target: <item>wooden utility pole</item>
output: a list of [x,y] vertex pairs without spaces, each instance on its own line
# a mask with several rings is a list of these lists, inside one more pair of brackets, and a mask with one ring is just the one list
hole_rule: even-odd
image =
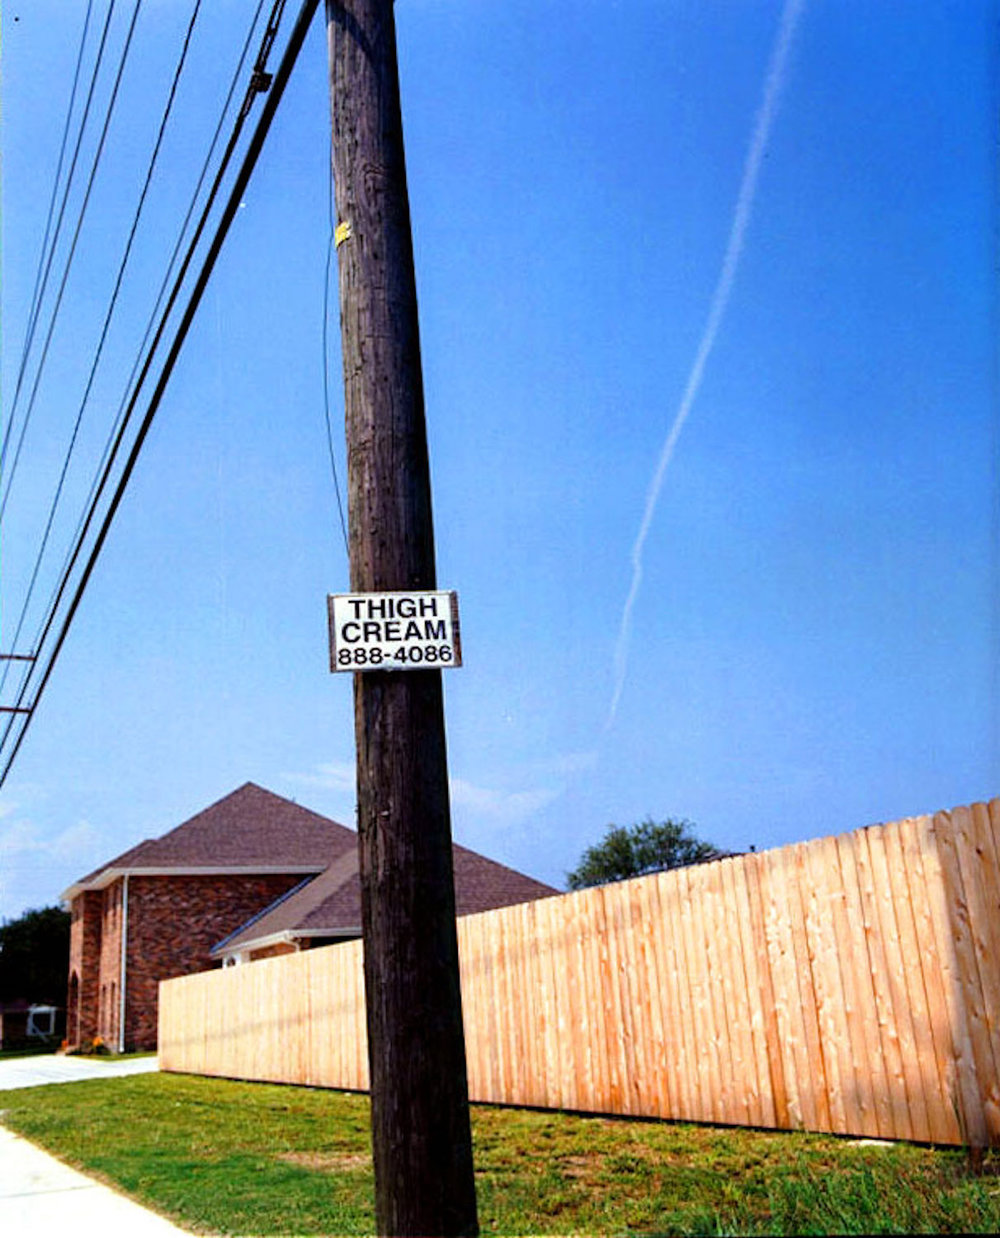
[[[442,689],[439,670],[355,673],[354,679],[359,840],[377,1226],[379,1235],[471,1235],[478,1234],[459,977]],[[416,295],[404,154],[392,0],[327,0],[343,362],[346,393],[351,585],[352,593],[435,589],[436,579]]]

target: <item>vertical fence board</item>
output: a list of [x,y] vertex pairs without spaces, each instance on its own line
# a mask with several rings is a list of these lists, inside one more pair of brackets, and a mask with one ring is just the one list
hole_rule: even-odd
[[922,1140],[933,1140],[941,1126],[937,1114],[940,1109],[939,1081],[934,1042],[923,977],[914,910],[914,901],[910,891],[903,837],[905,823],[890,823],[881,830],[884,845],[890,896],[897,930],[901,999],[905,1003],[906,1033],[909,1039],[908,1057],[910,1069],[908,1083],[915,1136]]
[[873,930],[868,922],[862,897],[858,847],[861,832],[836,838],[847,910],[847,935],[843,940],[849,944],[857,1004],[856,1028],[863,1031],[865,1058],[860,1061],[859,1069],[866,1070],[871,1082],[871,1095],[877,1137],[891,1138],[894,1129],[890,1099],[891,1086],[879,1028],[878,1005],[871,955],[870,939]]
[[841,1023],[841,1082],[846,1130],[877,1137],[879,1129],[873,1085],[871,1053],[868,1042],[869,1011],[871,997],[866,947],[859,913],[852,918],[846,881],[857,882],[852,856],[846,857],[849,876],[845,874],[843,856],[836,837],[821,840],[824,864],[830,884],[829,915],[829,930],[836,949],[836,965],[839,976],[841,999],[837,1013]]
[[787,1130],[791,1121],[784,1071],[784,1059],[777,1010],[777,1002],[768,946],[766,915],[766,882],[765,861],[761,855],[755,854],[748,857],[746,868],[748,898],[754,943],[754,953],[758,963],[759,993],[752,996],[758,1000],[763,1011],[765,1044],[767,1048],[768,1072],[776,1126]]
[[653,874],[644,882],[641,909],[643,937],[650,983],[648,1010],[650,1028],[649,1067],[652,1075],[650,1104],[656,1116],[665,1117],[676,1111],[675,1078],[671,1068],[668,1032],[671,1013],[671,1001],[668,989],[667,961],[660,932],[663,913],[660,903],[660,884],[657,875]]
[[687,984],[683,943],[679,929],[680,918],[679,889],[676,873],[661,873],[655,878],[662,918],[656,935],[666,974],[666,1004],[663,1010],[666,1068],[671,1082],[670,1091],[675,1103],[674,1115],[683,1118],[694,1118],[696,1109],[692,1064],[690,1058],[695,1041],[692,1031],[693,1020],[690,996]]
[[700,962],[705,957],[698,891],[691,881],[690,869],[680,869],[676,875],[681,904],[681,928],[685,952],[685,967],[691,994],[691,1007],[695,1030],[692,1042],[692,1062],[697,1098],[694,1117],[699,1121],[717,1120],[716,1101],[718,1086],[713,1070],[714,1063],[713,1044],[714,1028],[712,1024],[706,969]]
[[734,861],[728,870],[732,885],[736,922],[740,939],[740,961],[742,969],[736,980],[737,989],[742,984],[751,1042],[750,1049],[753,1070],[750,1079],[750,1125],[771,1126],[777,1123],[767,1050],[763,988],[758,951],[754,931],[749,887],[752,876],[752,864]]
[[954,893],[945,877],[941,833],[949,828],[950,823],[938,817],[924,818],[926,825],[922,854],[924,871],[928,879],[929,904],[947,1008],[954,1057],[949,1064],[952,1099],[964,1142],[979,1146],[987,1141],[987,1132],[978,1080],[976,1074],[963,986],[958,960],[953,902]]
[[531,1018],[531,995],[528,991],[521,950],[519,915],[511,914],[502,920],[502,931],[505,945],[504,1000],[504,1017],[508,1024],[507,1042],[509,1046],[511,1068],[508,1081],[507,1101],[512,1104],[517,1097],[527,1095],[528,1084],[527,1073],[525,1022]]
[[599,951],[600,947],[599,934],[604,931],[603,906],[597,890],[582,890],[578,896],[583,976],[583,998],[587,1007],[587,1024],[590,1030],[588,1065],[592,1096],[606,1105],[609,1094],[607,1048],[604,1034],[606,997],[601,987]]
[[603,982],[601,991],[604,995],[604,1022],[608,1053],[612,1105],[615,1112],[627,1112],[628,1043],[631,1039],[631,1012],[628,1007],[627,990],[623,985],[625,964],[624,949],[616,914],[619,903],[617,883],[600,888],[607,930],[602,942],[602,968]]
[[498,1097],[504,1093],[500,1069],[501,1057],[499,1050],[501,1043],[501,1035],[496,1013],[496,990],[499,983],[498,968],[499,962],[495,945],[495,921],[482,917],[466,917],[478,948],[479,965],[481,970],[480,1015],[482,1020],[477,1033],[481,1041],[480,1063],[482,1072],[476,1092],[476,1099]]
[[587,987],[586,964],[586,943],[589,936],[589,926],[582,897],[578,894],[568,896],[564,905],[568,929],[569,985],[569,1010],[570,1026],[575,1033],[573,1040],[573,1067],[572,1090],[567,1104],[574,1109],[584,1109],[594,1093],[594,1084],[592,1014],[592,1000]]
[[952,814],[953,837],[969,915],[969,935],[980,987],[984,1046],[980,1077],[983,1087],[984,1111],[992,1140],[1000,1137],[1000,988],[1000,973],[996,965],[998,940],[1000,929],[996,913],[996,899],[991,899],[990,888],[993,883],[995,858],[991,833],[988,829],[988,808],[981,804],[973,807],[956,809]]
[[576,1059],[577,1035],[573,1002],[575,959],[571,916],[566,915],[556,898],[545,900],[553,937],[552,965],[558,1013],[558,1087],[560,1108],[574,1108],[576,1104]]
[[535,909],[533,904],[522,904],[517,908],[518,948],[521,961],[521,976],[525,991],[520,1000],[520,1004],[530,1006],[529,1017],[524,1026],[524,1044],[527,1094],[531,1104],[545,1107],[546,1101],[544,1060],[545,1024],[544,993],[542,988],[540,972],[539,945],[535,929]]
[[741,906],[737,878],[741,865],[735,860],[725,860],[719,866],[727,940],[727,961],[725,975],[726,1000],[730,1015],[736,1111],[741,1124],[757,1126],[763,1125],[757,1055],[750,998],[753,987],[747,982],[744,935],[744,910]]
[[515,1091],[513,1075],[516,1062],[516,1047],[513,1038],[508,988],[509,958],[507,939],[510,916],[504,916],[495,920],[493,941],[494,989],[494,1024],[496,1031],[495,1051],[498,1080],[497,1100],[503,1103],[510,1103]]
[[965,810],[957,810],[951,814],[935,814],[934,824],[942,870],[948,895],[948,909],[955,950],[956,971],[966,1017],[967,1041],[971,1052],[961,1068],[968,1074],[968,1092],[976,1097],[980,1111],[978,1139],[984,1144],[1000,1138],[1000,1117],[991,1096],[995,1086],[996,1073],[975,941],[974,915],[975,887],[966,888],[961,869],[959,833],[966,830]]
[[705,920],[706,902],[703,875],[694,868],[684,868],[678,875],[686,891],[691,938],[690,959],[704,960],[703,965],[696,965],[692,975],[695,998],[695,1019],[699,1034],[699,1071],[702,1087],[703,1121],[723,1121],[722,1086],[718,1050],[719,1036],[715,1018],[712,967],[708,954],[707,929]]
[[904,1081],[904,1071],[898,1032],[894,1024],[885,944],[878,914],[878,904],[869,846],[870,827],[852,836],[861,898],[862,920],[867,944],[879,1042],[885,1069],[885,1083],[889,1113],[885,1135],[890,1138],[911,1138],[912,1133]]
[[885,969],[888,1034],[898,1050],[901,1068],[898,1087],[900,1099],[907,1109],[907,1125],[900,1129],[903,1137],[926,1141],[929,1137],[928,1119],[916,1051],[916,1039],[913,1030],[911,1008],[905,977],[908,963],[902,949],[902,933],[893,897],[892,878],[886,844],[886,828],[866,832],[873,885],[873,909],[879,928],[879,937]]
[[[986,806],[986,812],[984,826],[988,829],[993,843],[994,853],[1000,865],[1000,797],[991,800]],[[1000,871],[997,871],[997,879],[992,891],[992,905],[995,911],[1000,912]]]
[[835,935],[832,903],[839,892],[835,878],[839,874],[826,845],[827,839],[802,846],[800,854],[800,876],[805,917],[806,940],[812,968],[818,1030],[826,1084],[826,1095],[830,1129],[840,1134],[858,1127],[859,1116],[855,1111],[848,1118],[848,1112],[854,1101],[853,1067],[844,1012],[845,999],[840,974],[838,945]]
[[688,870],[700,879],[701,891],[700,904],[703,914],[705,949],[710,1002],[714,1030],[713,1047],[719,1088],[717,1113],[722,1121],[732,1124],[745,1123],[745,1113],[737,1099],[738,1084],[736,1079],[733,1058],[733,1036],[731,1003],[727,983],[731,966],[728,948],[728,915],[721,896],[722,863],[713,863]]
[[829,1086],[817,1011],[819,1003],[814,974],[813,949],[807,930],[807,907],[809,894],[804,877],[804,844],[795,844],[787,849],[786,896],[788,900],[804,1039],[808,1068],[808,1084],[804,1079],[802,1090],[805,1099],[804,1118],[809,1129],[827,1131],[832,1129],[828,1098]]
[[523,908],[515,907],[506,922],[509,931],[507,941],[507,983],[509,1010],[514,1036],[516,1060],[514,1074],[514,1095],[526,1098],[529,1104],[537,1103],[538,1092],[535,1071],[537,1012],[537,992],[533,985],[532,960],[526,947]]
[[550,1108],[558,1108],[560,1104],[558,1077],[559,1040],[558,1029],[558,1008],[552,961],[553,940],[548,915],[547,899],[526,905],[533,909],[534,917],[533,931],[537,945],[540,1003],[543,1014],[542,1039],[542,1072],[544,1080],[545,1105]]
[[644,947],[640,914],[642,885],[648,884],[648,878],[640,878],[629,887],[620,883],[618,900],[619,928],[625,946],[623,980],[623,1004],[630,1016],[630,1035],[626,1038],[627,1058],[627,1112],[640,1115],[650,1112],[653,1083],[649,1054],[651,1035],[649,1004],[652,989],[655,985],[648,972],[648,956]]
[[545,1081],[546,1107],[558,1109],[561,1105],[559,1062],[561,1049],[559,1029],[559,1007],[553,956],[555,945],[553,938],[553,928],[549,914],[549,899],[529,904],[534,910],[534,928],[538,945],[540,991],[544,1013],[543,1069]]
[[546,1084],[549,1106],[555,1108],[565,1107],[565,1093],[563,1087],[563,1059],[565,1055],[566,1020],[559,974],[565,975],[565,968],[556,964],[557,956],[562,956],[561,934],[559,926],[552,914],[552,899],[547,898],[535,903],[536,921],[541,931],[540,938],[543,947],[542,968],[546,992],[546,1003],[549,1012],[547,1021]]
[[[935,846],[929,817],[910,818],[901,824],[900,834],[917,943],[916,961],[926,997],[927,1031],[932,1044],[937,1090],[929,1092],[928,1113],[934,1141],[945,1143],[961,1142],[960,1104],[957,1098],[957,1081],[955,1075],[956,1050],[953,1041],[953,1031],[946,985],[947,972],[938,950],[929,880],[935,880],[933,870],[925,871],[925,855],[930,866],[930,852]],[[935,898],[943,895],[938,887]]]
[[814,1114],[815,1106],[810,1104],[810,1074],[802,1016],[785,874],[785,867],[788,861],[787,849],[763,854],[761,872],[768,960],[774,983],[775,1008],[790,1127],[800,1130]]

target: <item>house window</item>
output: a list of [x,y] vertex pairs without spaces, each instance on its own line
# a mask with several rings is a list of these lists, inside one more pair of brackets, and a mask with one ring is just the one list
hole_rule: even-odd
[[49,1006],[32,1006],[29,1010],[26,1028],[26,1035],[30,1038],[38,1038],[47,1039],[53,1036],[55,1029],[56,1008]]

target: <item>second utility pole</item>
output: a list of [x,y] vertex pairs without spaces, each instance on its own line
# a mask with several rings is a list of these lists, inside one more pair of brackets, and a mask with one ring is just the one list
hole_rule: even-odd
[[[359,672],[354,675],[359,840],[377,1228],[379,1235],[461,1236],[478,1233],[458,966],[446,752],[440,671]],[[434,590],[436,578],[415,282],[403,142],[392,0],[327,0],[342,341],[347,427],[351,592]]]

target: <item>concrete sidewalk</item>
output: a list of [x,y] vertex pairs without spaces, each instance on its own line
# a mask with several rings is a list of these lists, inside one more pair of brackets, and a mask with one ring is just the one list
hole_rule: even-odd
[[66,1055],[44,1054],[35,1056],[0,1060],[0,1091],[11,1089],[153,1072],[158,1070],[158,1062],[155,1056],[116,1060],[88,1059]]
[[70,1168],[10,1131],[0,1126],[0,1209],[4,1233],[44,1235],[71,1234],[76,1238],[113,1238],[118,1235],[127,1235],[131,1238],[162,1238],[187,1232],[103,1185]]
[[[71,1234],[76,1238],[112,1238],[127,1234],[131,1238],[161,1238],[188,1233],[168,1221],[70,1167],[2,1126],[2,1105],[0,1101],[0,1212],[3,1233],[44,1235]],[[158,1068],[155,1057],[106,1062],[46,1055],[0,1062],[0,1090],[151,1072]]]

